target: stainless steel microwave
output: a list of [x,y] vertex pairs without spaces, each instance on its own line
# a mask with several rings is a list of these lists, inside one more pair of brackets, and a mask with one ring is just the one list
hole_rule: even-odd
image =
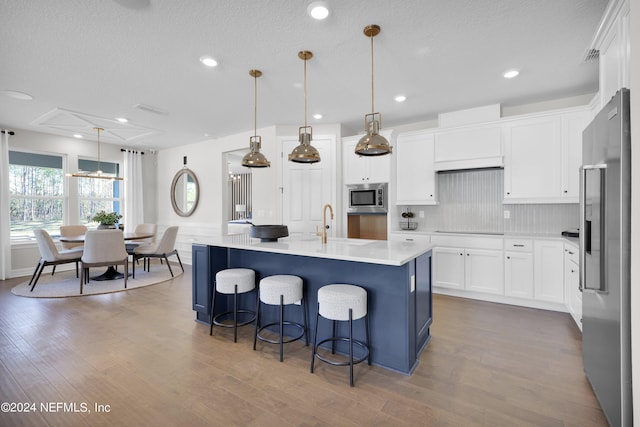
[[347,214],[370,213],[387,213],[388,209],[388,196],[387,191],[388,185],[385,183],[381,184],[361,184],[348,186],[348,205]]

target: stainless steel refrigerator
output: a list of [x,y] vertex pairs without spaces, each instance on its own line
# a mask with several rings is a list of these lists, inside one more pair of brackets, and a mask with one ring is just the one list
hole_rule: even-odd
[[631,216],[630,199],[631,180],[630,93],[628,89],[620,89],[583,132],[583,160],[581,169],[580,208],[581,219],[580,240],[580,286],[583,293],[583,359],[585,372],[611,427],[632,426],[632,415],[630,305],[630,220]]

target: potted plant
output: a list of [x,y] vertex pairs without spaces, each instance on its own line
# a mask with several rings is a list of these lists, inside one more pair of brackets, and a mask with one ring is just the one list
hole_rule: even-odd
[[98,229],[112,228],[116,228],[115,225],[119,220],[123,216],[115,212],[108,213],[103,210],[97,213],[92,217],[92,221],[100,223]]

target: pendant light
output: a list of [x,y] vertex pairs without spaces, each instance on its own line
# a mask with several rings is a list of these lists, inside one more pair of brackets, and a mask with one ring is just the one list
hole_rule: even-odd
[[262,72],[260,70],[252,69],[248,72],[254,79],[254,136],[250,137],[250,152],[245,155],[242,160],[242,165],[251,168],[255,168],[270,167],[270,163],[263,154],[259,151],[261,147],[261,137],[257,135],[257,125],[256,127],[257,119],[257,78],[261,76]]
[[379,34],[381,30],[380,26],[375,25],[369,25],[364,28],[364,34],[370,38],[371,46],[371,106],[372,114],[365,114],[365,127],[366,135],[360,139],[355,149],[356,154],[367,156],[374,156],[390,154],[392,149],[387,140],[378,133],[381,127],[381,114],[376,112],[374,106],[374,84],[373,37]]
[[105,130],[103,128],[97,127],[92,128],[97,131],[98,162],[97,162],[98,170],[93,172],[87,173],[74,173],[70,175],[71,177],[88,178],[93,178],[113,180],[123,180],[123,178],[114,176],[107,175],[103,175],[101,168],[101,161],[100,157],[101,153],[100,136],[100,132]]
[[289,160],[298,163],[315,163],[321,160],[318,150],[311,145],[312,135],[312,127],[307,125],[307,96],[306,73],[306,67],[307,61],[314,55],[309,51],[300,51],[298,54],[299,58],[304,61],[304,126],[299,127],[299,140],[300,144],[296,147],[294,149],[288,157]]

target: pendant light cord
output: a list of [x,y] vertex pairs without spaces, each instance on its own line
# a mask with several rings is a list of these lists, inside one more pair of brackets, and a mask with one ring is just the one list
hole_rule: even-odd
[[307,126],[307,80],[306,76],[307,72],[307,59],[304,59],[304,119],[305,129]]
[[98,127],[94,128],[97,132],[97,136],[98,152],[98,171],[101,171],[101,163],[100,158],[101,160],[100,143],[100,132],[102,129]]
[[370,36],[371,52],[371,95],[372,93],[371,103],[372,115],[375,111],[374,104],[374,55],[373,40],[374,36],[372,35]]
[[254,74],[254,137],[257,136],[257,74]]

